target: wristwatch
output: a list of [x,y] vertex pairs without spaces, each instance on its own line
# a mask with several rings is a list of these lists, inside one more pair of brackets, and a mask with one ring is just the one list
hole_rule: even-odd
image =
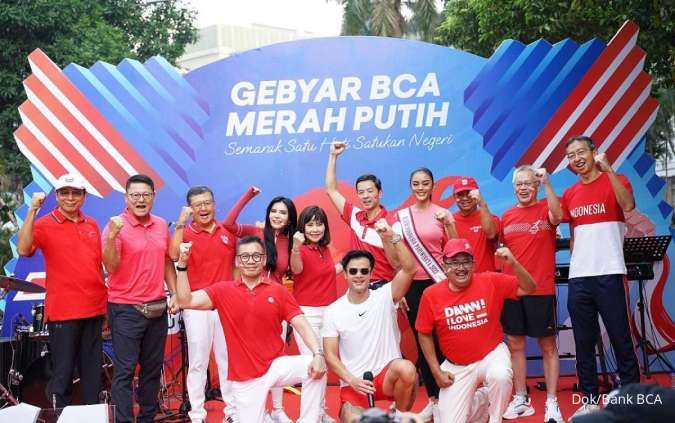
[[186,225],[183,223],[177,223],[174,225],[175,229],[183,229]]
[[397,234],[394,234],[391,238],[390,242],[393,244],[395,244],[401,241],[402,239],[401,235]]
[[175,267],[177,271],[179,271],[184,272],[188,270],[187,265],[185,266],[176,265],[176,267]]

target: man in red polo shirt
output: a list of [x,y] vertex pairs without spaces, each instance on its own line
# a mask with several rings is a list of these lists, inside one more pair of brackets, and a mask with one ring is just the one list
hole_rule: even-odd
[[363,210],[350,203],[337,189],[336,165],[338,156],[346,150],[347,146],[345,142],[335,142],[331,144],[330,153],[325,176],[325,189],[331,200],[345,222],[349,225],[351,230],[350,249],[369,251],[375,259],[375,266],[370,276],[371,288],[378,288],[393,278],[394,274],[393,267],[399,266],[394,250],[384,244],[374,227],[376,222],[382,218],[387,219],[388,212],[380,203],[382,192],[381,181],[374,175],[362,175],[357,178],[355,186]]
[[[235,265],[242,275],[234,281],[220,282],[196,291],[191,290],[187,272],[188,266],[189,250],[182,252],[176,268],[178,272],[178,305],[184,309],[209,310],[214,309],[218,311],[227,342],[228,356],[228,377],[231,381],[235,408],[239,422],[262,423],[264,416],[267,393],[271,387],[291,385],[302,382],[302,392],[299,423],[316,423],[320,417],[326,385],[326,363],[318,340],[293,297],[283,285],[272,282],[264,276],[265,250],[259,237],[247,236],[238,241]],[[284,343],[279,336],[283,320],[291,323],[313,355],[284,356]]]
[[459,210],[453,214],[458,237],[467,239],[472,247],[474,254],[474,272],[495,271],[495,263],[494,254],[497,244],[500,227],[499,218],[491,213],[485,200],[480,194],[479,187],[475,179],[471,177],[459,177],[453,185],[453,194]]
[[[215,220],[215,202],[212,191],[207,186],[194,186],[187,191],[187,207],[183,207],[175,226],[175,230],[171,239],[169,254],[173,260],[178,260],[180,253],[180,243],[191,243],[191,254],[188,261],[188,274],[192,291],[202,289],[219,281],[232,280],[232,269],[234,258],[236,237]],[[221,394],[226,405],[225,412],[230,417],[235,415],[232,403],[230,384],[227,379],[227,353],[226,342],[217,312],[213,310],[183,310],[182,315],[185,326],[188,343],[189,370],[187,376],[187,387],[191,408],[188,416],[194,421],[206,421],[207,412],[204,408],[206,379],[212,345],[218,369]],[[187,224],[191,215],[193,220]]]
[[136,396],[140,407],[136,422],[152,422],[158,408],[157,403],[167,330],[165,282],[172,294],[170,308],[173,313],[176,309],[174,296],[176,275],[173,263],[168,254],[169,236],[167,223],[161,218],[151,214],[155,193],[153,180],[145,175],[134,175],[127,179],[125,199],[127,207],[120,216],[113,216],[103,232],[103,262],[108,272],[108,309],[114,352],[113,360],[114,370],[112,385],[112,398],[116,408],[116,422],[121,423],[134,422],[132,385],[136,367],[140,363],[139,381]]
[[[555,313],[556,307],[554,278],[555,266],[556,229],[562,218],[562,210],[558,199],[548,179],[546,169],[534,169],[526,164],[514,170],[513,183],[517,204],[506,211],[502,217],[502,242],[531,274],[537,283],[537,288],[533,295],[522,296],[519,300],[506,300],[503,310],[501,320],[504,331],[508,337],[508,344],[511,354],[515,391],[515,395],[503,417],[509,419],[528,416],[536,413],[528,398],[526,382],[527,370],[525,348],[527,336],[536,338],[541,349],[547,393],[547,399],[545,405],[545,422],[563,422],[557,401],[556,394],[559,372],[559,360],[555,337],[556,329]],[[537,194],[541,185],[545,188],[546,199],[538,201]],[[514,274],[513,269],[508,265],[502,270],[507,274]]]
[[[505,299],[531,294],[537,288],[533,278],[513,256],[508,248],[499,248],[495,255],[513,268],[515,276],[492,272],[473,273],[474,257],[469,242],[464,239],[452,239],[445,244],[443,255],[443,265],[448,281],[439,283],[426,289],[422,295],[416,324],[421,348],[428,362],[434,377],[440,388],[438,404],[442,423],[464,423],[476,410],[471,406],[478,386],[486,384],[489,403],[489,423],[501,422],[512,388],[512,371],[509,351],[504,343],[500,317]],[[440,365],[432,337],[435,330],[445,360]]]
[[50,347],[53,366],[48,391],[50,398],[58,408],[69,405],[73,370],[77,363],[81,384],[81,399],[83,404],[97,404],[99,399],[102,346],[101,327],[106,304],[106,291],[102,274],[102,256],[99,230],[96,221],[80,212],[86,196],[85,183],[79,175],[67,174],[60,177],[55,184],[57,208],[35,221],[36,216],[45,199],[45,193],[34,193],[24,224],[19,231],[17,249],[20,256],[32,256],[37,249],[41,250],[45,261],[46,273],[45,319],[48,324]]

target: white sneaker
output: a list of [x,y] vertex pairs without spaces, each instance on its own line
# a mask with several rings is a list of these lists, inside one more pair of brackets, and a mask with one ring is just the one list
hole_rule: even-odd
[[535,409],[531,406],[529,398],[526,398],[521,395],[514,395],[513,400],[509,404],[507,408],[503,415],[503,418],[508,420],[512,419],[516,419],[520,417],[530,416],[535,413]]
[[237,417],[235,412],[235,408],[229,405],[226,405],[223,410],[224,414],[223,422],[226,423],[239,423],[238,417]]
[[434,419],[433,413],[433,409],[434,403],[430,401],[429,401],[424,408],[420,411],[418,415],[423,422],[427,422],[432,421],[433,417]]
[[286,414],[283,408],[278,408],[280,409],[274,409],[270,414],[273,422],[276,423],[294,423]]
[[469,417],[467,421],[470,423],[486,423],[489,419],[489,406],[488,387],[479,387],[475,392],[473,398],[470,412]]
[[551,399],[547,399],[545,405],[545,412],[544,423],[564,423],[564,420],[561,414],[558,403],[556,397]]
[[571,417],[571,421],[576,417],[592,413],[593,412],[598,411],[600,410],[600,406],[596,404],[584,404],[579,407]]
[[433,403],[432,406],[432,410],[433,422],[436,423],[441,423],[440,410],[438,404],[439,403]]

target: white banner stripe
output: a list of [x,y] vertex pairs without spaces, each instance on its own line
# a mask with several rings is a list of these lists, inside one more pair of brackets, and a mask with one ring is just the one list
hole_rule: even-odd
[[21,153],[30,161],[31,165],[35,166],[49,182],[53,187],[57,180],[57,179],[45,165],[36,157],[21,138],[15,134],[14,137]]
[[47,88],[82,125],[116,161],[130,176],[138,173],[137,171],[104,136],[51,81],[34,62],[29,61],[34,74]]
[[652,124],[656,118],[658,111],[658,106],[650,116],[645,123],[636,134],[625,149],[621,152],[615,161],[613,165],[615,169],[619,168],[642,138]]
[[124,188],[92,154],[59,119],[28,87],[25,87],[26,92],[29,99],[35,106],[57,130],[88,162],[103,178],[112,188],[120,192],[124,192]]

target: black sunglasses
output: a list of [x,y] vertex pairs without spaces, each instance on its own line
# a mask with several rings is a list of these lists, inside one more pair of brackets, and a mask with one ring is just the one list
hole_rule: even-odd
[[349,268],[347,270],[350,275],[356,275],[358,274],[360,270],[361,275],[367,275],[369,274],[371,270],[368,268]]

